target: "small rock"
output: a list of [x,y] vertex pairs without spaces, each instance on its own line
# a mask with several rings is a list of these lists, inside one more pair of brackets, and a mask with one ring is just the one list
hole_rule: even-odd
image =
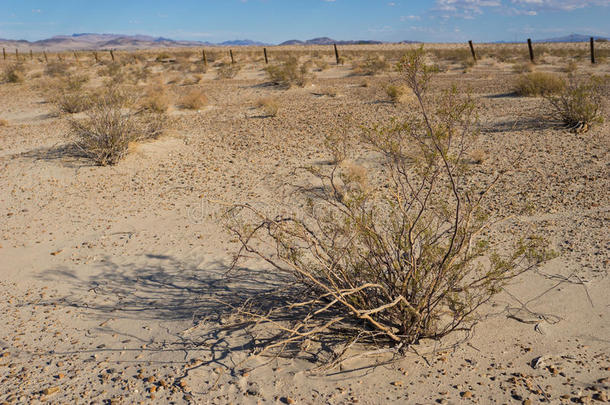
[[472,398],[473,394],[471,391],[465,391],[460,394],[462,398],[464,398],[469,399],[467,398]]
[[46,395],[51,395],[56,393],[59,392],[60,388],[56,386],[57,387],[52,387],[46,388],[43,390],[43,394]]

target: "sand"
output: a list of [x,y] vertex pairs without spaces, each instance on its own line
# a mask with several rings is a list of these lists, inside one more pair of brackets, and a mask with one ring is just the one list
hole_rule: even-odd
[[[609,309],[610,211],[610,123],[598,125],[585,134],[575,134],[542,118],[544,100],[512,96],[512,66],[485,59],[467,73],[454,64],[436,78],[435,92],[455,82],[463,89],[469,88],[480,103],[481,136],[476,147],[488,156],[476,169],[483,178],[516,153],[522,154],[520,164],[506,178],[492,208],[508,215],[525,202],[533,207],[527,215],[519,215],[495,229],[509,241],[530,229],[547,238],[559,255],[536,271],[521,276],[481,311],[485,317],[465,342],[458,335],[437,342],[425,340],[399,360],[383,355],[353,359],[328,372],[316,372],[316,354],[304,350],[295,358],[257,358],[243,363],[250,353],[248,336],[240,329],[224,329],[231,310],[218,301],[238,302],[258,292],[281,287],[284,279],[256,260],[247,260],[231,280],[222,278],[238,246],[219,224],[220,201],[257,203],[271,209],[281,204],[281,187],[287,178],[299,182],[295,167],[326,162],[323,141],[349,114],[354,122],[370,125],[406,113],[410,105],[388,103],[384,86],[399,79],[391,72],[368,78],[350,75],[349,65],[318,72],[309,86],[284,90],[266,85],[262,64],[247,64],[235,79],[219,80],[209,71],[195,87],[205,89],[210,104],[198,112],[173,108],[171,130],[160,139],[132,146],[129,156],[114,167],[98,167],[66,152],[66,118],[56,115],[37,86],[44,76],[20,84],[0,84],[0,117],[10,124],[0,129],[0,403],[281,403],[294,404],[481,403],[584,403],[606,399],[610,388],[610,316]],[[276,97],[281,105],[277,117],[262,117],[255,100],[268,96]],[[592,67],[582,62],[580,72],[610,73],[607,63]],[[537,71],[560,71],[560,63],[539,64]],[[183,86],[171,85],[175,99],[186,90]]]

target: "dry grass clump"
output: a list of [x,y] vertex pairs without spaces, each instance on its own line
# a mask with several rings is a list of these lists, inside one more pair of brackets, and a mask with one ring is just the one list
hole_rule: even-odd
[[354,69],[354,73],[359,75],[372,76],[376,75],[389,70],[391,66],[388,62],[379,56],[373,56],[368,58],[361,63],[355,64]]
[[25,79],[25,68],[23,64],[19,63],[14,63],[16,64],[11,64],[4,67],[2,74],[2,81],[9,83],[22,83]]
[[403,86],[395,85],[388,85],[386,88],[386,93],[389,98],[391,102],[395,104],[400,102],[401,98],[405,95],[405,89]]
[[188,109],[197,110],[208,104],[208,99],[203,90],[199,89],[194,89],[184,95],[180,100],[180,106]]
[[489,155],[484,151],[480,149],[475,149],[470,153],[471,163],[476,164],[481,164],[485,162],[489,157]]
[[188,86],[193,85],[200,83],[203,78],[203,76],[199,74],[195,74],[193,75],[189,75],[184,78],[182,82],[183,87],[184,86]]
[[[472,181],[468,165],[464,165],[467,149],[476,136],[476,106],[472,98],[453,89],[434,97],[428,93],[431,76],[421,50],[406,55],[400,66],[401,77],[418,99],[419,111],[406,117],[403,122],[377,126],[365,131],[356,139],[350,136],[336,136],[328,141],[334,159],[330,166],[308,168],[314,188],[305,186],[294,196],[306,208],[295,215],[290,207],[280,213],[268,214],[250,205],[238,205],[229,211],[229,228],[242,244],[238,257],[258,256],[280,273],[291,277],[294,288],[286,305],[250,302],[237,313],[257,324],[273,328],[279,334],[262,349],[263,353],[330,334],[346,343],[335,353],[343,353],[357,341],[378,345],[386,343],[397,353],[424,338],[438,339],[456,330],[469,330],[477,320],[476,310],[502,290],[507,281],[549,258],[543,242],[535,238],[522,239],[514,246],[498,245],[491,235],[482,233],[491,221],[489,188],[499,179],[494,177],[480,189]],[[366,167],[345,162],[369,162]],[[370,163],[371,150],[379,157]]]
[[234,78],[238,74],[241,69],[241,65],[230,63],[221,63],[218,65],[217,76],[220,79],[229,79]]
[[0,127],[8,127],[9,125],[9,124],[8,120],[4,119],[0,119]]
[[90,94],[82,88],[89,81],[89,77],[85,75],[72,75],[68,74],[64,79],[56,79],[51,85],[49,100],[57,109],[61,113],[72,114],[82,112],[86,110],[90,107]]
[[274,84],[286,87],[290,87],[295,85],[302,87],[306,85],[310,79],[309,69],[310,65],[307,63],[299,64],[297,57],[289,57],[288,59],[280,64],[267,66],[265,69],[269,79]]
[[549,104],[552,112],[555,117],[561,120],[570,128],[580,132],[586,132],[593,124],[603,122],[603,114],[605,103],[604,95],[608,95],[608,79],[594,76],[588,77],[587,79],[570,76],[567,84],[559,92],[555,93],[546,94],[545,98]]
[[146,110],[157,113],[166,113],[170,106],[170,98],[166,87],[162,83],[158,83],[153,85],[148,86],[143,97],[140,101],[140,107]]
[[69,74],[69,64],[65,62],[61,61],[50,61],[46,66],[44,71],[46,76],[53,77],[61,77]]
[[134,111],[129,108],[133,105],[131,97],[124,89],[113,87],[93,96],[91,100],[91,107],[87,113],[87,118],[83,120],[70,119],[71,134],[74,138],[77,147],[97,164],[103,166],[116,164],[127,152],[130,143],[137,141],[158,137],[162,132],[166,119],[164,115],[147,113],[140,111]]
[[534,63],[528,62],[518,62],[520,63],[515,63],[512,67],[513,72],[518,74],[525,73],[530,73],[534,71],[535,67]]
[[565,82],[563,78],[553,73],[539,72],[532,72],[534,73],[523,74],[519,76],[516,82],[516,93],[523,96],[541,96],[559,93],[565,88]]
[[564,66],[563,70],[565,73],[572,74],[576,72],[578,68],[578,64],[574,61],[570,61]]
[[266,117],[274,117],[278,115],[279,109],[279,103],[277,99],[273,97],[266,97],[256,100],[256,107],[261,109]]

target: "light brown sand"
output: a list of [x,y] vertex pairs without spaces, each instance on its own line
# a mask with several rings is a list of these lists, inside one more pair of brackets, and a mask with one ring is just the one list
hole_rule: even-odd
[[[517,217],[495,230],[511,240],[527,229],[546,237],[560,254],[539,271],[521,276],[483,312],[488,315],[467,342],[451,347],[460,336],[439,342],[424,342],[402,359],[386,364],[387,357],[360,358],[322,375],[307,373],[317,365],[306,351],[297,358],[256,359],[238,368],[234,367],[250,353],[241,330],[219,331],[229,311],[213,299],[238,300],[282,284],[280,278],[256,261],[248,262],[235,280],[221,279],[237,247],[214,218],[221,207],[207,201],[249,202],[273,207],[280,199],[279,187],[298,166],[324,163],[323,140],[348,113],[356,123],[371,124],[406,113],[410,106],[386,103],[384,84],[398,79],[391,73],[367,79],[369,87],[360,87],[363,77],[349,77],[349,65],[318,72],[311,86],[286,90],[265,86],[262,65],[248,65],[234,80],[218,80],[209,72],[199,85],[208,95],[211,105],[200,111],[173,110],[173,131],[159,140],[135,146],[127,158],[114,167],[96,167],[65,152],[67,126],[35,88],[45,77],[22,84],[0,84],[0,117],[10,123],[0,131],[0,402],[16,403],[292,403],[315,404],[458,403],[520,403],[525,400],[570,403],[607,395],[610,385],[610,330],[608,269],[610,257],[610,172],[610,126],[607,122],[580,136],[549,124],[540,117],[542,99],[510,97],[513,75],[509,66],[486,59],[466,74],[456,65],[438,76],[436,91],[456,81],[462,89],[470,88],[482,105],[480,148],[490,157],[478,168],[479,176],[491,175],[498,164],[523,149],[521,165],[507,177],[493,208],[507,214],[526,201],[533,206],[531,215]],[[263,96],[277,96],[281,106],[277,117],[261,118],[254,101]],[[609,72],[608,64],[591,67],[582,63],[581,71]],[[539,70],[558,71],[559,65],[538,66]],[[177,97],[185,89],[176,85],[172,90]],[[338,97],[326,95],[331,87]]]

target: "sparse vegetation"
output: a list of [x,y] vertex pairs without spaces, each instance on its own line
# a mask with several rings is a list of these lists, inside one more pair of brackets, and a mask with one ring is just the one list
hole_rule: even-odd
[[373,76],[388,70],[390,69],[390,64],[385,60],[379,56],[373,56],[368,58],[362,62],[354,66],[354,73],[362,75]]
[[156,84],[152,85],[147,88],[144,96],[140,102],[140,106],[144,109],[150,111],[158,113],[165,113],[169,109],[170,103],[170,98],[168,94],[167,90],[161,82]]
[[518,77],[516,84],[516,93],[522,96],[542,96],[559,93],[565,88],[565,81],[559,76],[555,74],[543,72],[531,72],[533,73],[523,74]]
[[265,116],[270,117],[274,117],[278,114],[279,108],[279,103],[276,98],[270,97],[266,97],[258,100],[255,105],[263,111]]
[[237,64],[227,63],[221,63],[218,68],[217,73],[218,78],[221,79],[229,79],[233,78],[238,74],[241,69],[241,66]]
[[399,103],[401,99],[405,93],[405,91],[404,87],[397,85],[388,85],[386,88],[386,93],[392,103]]
[[521,62],[513,64],[513,65],[512,69],[514,73],[519,73],[517,74],[526,73],[530,73],[534,71],[535,67],[534,63],[528,62]]
[[295,57],[291,57],[282,63],[277,65],[270,65],[265,68],[269,79],[274,84],[287,87],[294,85],[301,87],[305,86],[310,79],[309,70],[309,65],[306,63],[299,65],[298,59]]
[[22,83],[25,79],[25,67],[21,63],[11,64],[6,66],[3,70],[2,77],[2,81],[9,83]]
[[[317,190],[303,196],[307,211],[301,216],[291,215],[289,209],[279,215],[269,215],[249,205],[238,205],[229,211],[229,228],[243,244],[239,255],[258,256],[282,273],[290,275],[301,292],[288,306],[258,312],[253,302],[237,312],[258,324],[278,325],[275,318],[289,310],[292,324],[282,324],[285,340],[279,338],[262,351],[340,331],[348,347],[358,340],[379,344],[384,341],[400,348],[417,342],[423,338],[439,338],[457,330],[469,329],[477,321],[476,310],[501,290],[507,281],[549,258],[543,242],[535,238],[523,238],[512,247],[504,245],[500,248],[482,233],[488,223],[487,192],[498,179],[478,190],[469,179],[468,165],[464,165],[467,149],[476,135],[475,104],[472,98],[453,89],[434,97],[428,94],[432,70],[423,61],[423,49],[407,54],[399,66],[402,78],[418,99],[419,111],[400,123],[376,126],[364,132],[358,139],[371,151],[383,157],[365,166],[358,163],[359,149],[352,146],[355,140],[348,134],[335,135],[328,140],[334,163],[327,169],[314,167],[308,169]],[[239,221],[241,214],[254,216],[258,221]]]
[[88,109],[90,105],[90,94],[82,88],[89,81],[89,77],[85,75],[68,75],[63,79],[57,79],[51,86],[49,99],[56,107],[60,113],[65,113],[70,114],[82,112]]
[[180,106],[188,109],[197,110],[208,104],[208,99],[203,90],[199,89],[193,89],[184,95],[180,100]]
[[87,113],[87,118],[82,120],[74,119],[69,120],[72,135],[78,148],[97,164],[103,166],[116,164],[126,153],[130,143],[145,139],[156,138],[161,134],[165,121],[165,116],[132,111],[129,107],[133,105],[128,94],[122,88],[111,88],[92,97],[91,107]]
[[567,85],[562,88],[560,92],[546,94],[545,98],[548,102],[554,116],[564,122],[568,127],[580,132],[586,132],[592,125],[603,121],[603,114],[605,103],[604,95],[608,92],[607,79],[594,76],[585,79],[571,76],[568,81]]
[[5,127],[9,126],[9,124],[8,120],[4,119],[0,119],[0,127]]

